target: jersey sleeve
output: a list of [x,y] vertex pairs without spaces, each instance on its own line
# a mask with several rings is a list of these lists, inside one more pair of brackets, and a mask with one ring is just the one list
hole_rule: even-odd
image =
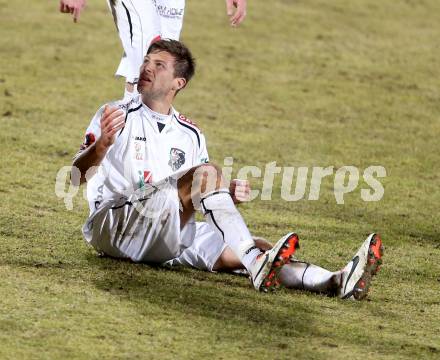
[[101,135],[101,128],[100,123],[102,115],[104,110],[104,106],[102,106],[95,114],[85,132],[85,134],[83,142],[80,147],[78,153],[74,156],[76,157],[83,151],[93,144]]
[[200,134],[200,145],[198,153],[198,160],[201,164],[204,163],[208,163],[209,161],[209,157],[206,142],[205,136],[201,133]]
[[101,133],[101,118],[104,111],[104,106],[102,106],[95,114],[86,130],[85,135],[84,141],[82,145],[85,149],[91,145],[100,137]]

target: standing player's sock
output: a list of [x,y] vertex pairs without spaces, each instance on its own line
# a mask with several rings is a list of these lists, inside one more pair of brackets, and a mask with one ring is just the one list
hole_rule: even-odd
[[139,94],[136,88],[134,88],[131,92],[125,88],[124,93],[124,94],[123,102],[128,102],[133,99],[133,98]]
[[280,277],[281,283],[285,286],[289,288],[299,289],[314,292],[326,293],[334,296],[340,286],[340,272],[331,272],[318,266],[304,262],[295,260],[281,268]]
[[123,102],[128,102],[132,99],[133,95],[133,92],[128,91],[130,90],[125,89],[124,92]]
[[241,215],[235,206],[231,197],[228,189],[220,189],[216,191],[207,194],[201,199],[201,204],[204,215],[207,220],[222,237],[226,243],[238,257],[248,271],[258,255],[262,253],[255,245],[255,243]]

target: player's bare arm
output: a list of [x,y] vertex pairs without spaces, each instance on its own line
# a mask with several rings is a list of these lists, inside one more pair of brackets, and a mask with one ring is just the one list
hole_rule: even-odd
[[231,26],[235,27],[241,24],[245,18],[246,17],[247,1],[248,0],[226,0],[226,6],[227,14],[229,17],[229,19]]
[[104,109],[101,119],[101,135],[96,142],[80,153],[73,161],[73,166],[79,169],[81,175],[80,180],[72,178],[72,182],[76,185],[83,184],[86,180],[85,176],[90,167],[99,166],[106,154],[108,150],[115,140],[116,134],[124,126],[125,112],[117,107],[111,107],[107,105]]
[[85,8],[86,4],[86,0],[60,0],[59,8],[60,12],[65,13],[69,13],[73,15],[73,21],[76,23],[79,19],[81,13],[84,8]]

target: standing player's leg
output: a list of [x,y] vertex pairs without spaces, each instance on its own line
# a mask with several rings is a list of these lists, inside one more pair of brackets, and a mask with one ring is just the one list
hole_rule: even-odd
[[166,38],[170,39],[179,40],[181,31],[182,30],[185,7],[185,0],[156,0],[156,7],[159,17],[160,21],[161,33],[162,38]]
[[263,253],[257,247],[243,219],[233,203],[229,190],[219,168],[211,164],[204,164],[190,170],[178,180],[178,191],[182,207],[181,220],[181,229],[193,215],[195,210],[200,210],[204,215],[207,221],[229,247],[248,271],[250,275],[255,288],[264,291],[272,289],[277,285],[279,272],[282,266],[289,261],[298,245],[298,239],[296,234],[290,233],[283,238],[270,250]]
[[115,75],[125,77],[126,81],[125,97],[127,100],[136,94],[136,90],[135,85],[138,79],[140,67],[143,61],[144,56],[149,46],[153,41],[161,36],[160,20],[153,0],[129,0],[125,1],[119,0],[107,0],[112,13],[119,36],[124,50],[124,54]]

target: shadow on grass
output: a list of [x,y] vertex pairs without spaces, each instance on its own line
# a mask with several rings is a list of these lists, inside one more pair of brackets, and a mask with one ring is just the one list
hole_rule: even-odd
[[247,327],[258,326],[259,331],[270,336],[281,333],[286,336],[290,336],[313,333],[310,315],[313,310],[277,294],[267,294],[256,292],[251,286],[247,278],[224,273],[210,273],[183,267],[168,269],[106,258],[101,259],[91,256],[87,256],[91,268],[100,268],[100,274],[92,280],[98,289],[120,295],[123,300],[130,301],[137,306],[137,311],[144,312],[144,304],[152,304],[162,309],[164,314],[172,312],[202,317],[223,323],[234,323],[239,326]]
[[[297,339],[313,339],[313,344],[326,348],[355,347],[359,350],[372,344],[382,349],[386,354],[390,352],[388,341],[393,340],[392,349],[398,349],[405,342],[406,351],[422,351],[428,354],[438,349],[423,346],[414,341],[402,341],[386,331],[388,337],[382,338],[365,332],[365,326],[342,325],[341,320],[353,320],[353,316],[366,315],[375,310],[366,318],[376,321],[379,304],[336,303],[323,297],[315,302],[317,295],[307,294],[285,290],[274,294],[265,294],[256,292],[245,277],[220,273],[216,274],[185,268],[168,269],[107,258],[100,258],[90,252],[82,253],[77,261],[63,261],[52,259],[45,261],[36,261],[32,259],[14,258],[2,259],[1,264],[27,269],[38,269],[37,273],[46,279],[55,282],[62,279],[64,283],[81,279],[79,284],[91,285],[104,294],[109,302],[130,308],[140,315],[126,320],[132,324],[137,324],[148,331],[150,321],[156,322],[151,331],[157,331],[159,324],[170,322],[180,329],[175,337],[182,339],[185,332],[191,332],[187,335],[199,340],[226,342],[245,348],[265,346],[266,349],[289,352],[294,346]],[[340,305],[347,314],[347,318],[338,310],[332,316],[331,311]],[[388,311],[384,310],[379,316],[390,320]],[[396,314],[392,322],[397,322],[400,315]],[[334,326],[339,321],[341,328]]]

